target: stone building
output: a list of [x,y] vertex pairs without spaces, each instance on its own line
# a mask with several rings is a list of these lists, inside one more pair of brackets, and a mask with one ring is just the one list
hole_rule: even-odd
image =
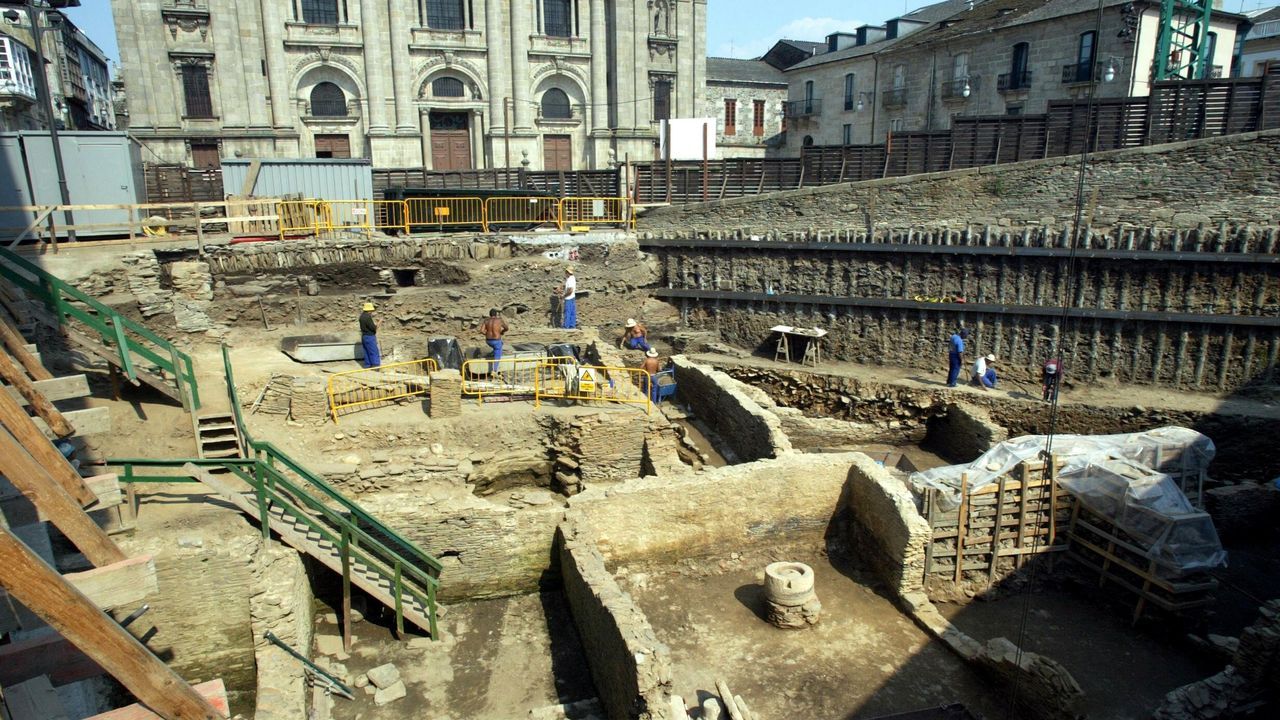
[[697,116],[705,83],[706,0],[261,0],[137,0],[116,5],[115,18],[130,103],[130,130],[158,156],[172,162],[212,166],[221,157],[367,157],[380,167],[424,167],[437,170],[514,166],[542,169],[599,168],[627,159],[654,158],[659,119]]
[[1256,77],[1265,74],[1268,66],[1280,65],[1280,7],[1271,7],[1246,13],[1252,23],[1242,43],[1238,73],[1232,73],[1247,77]]
[[[948,0],[890,19],[880,26],[862,26],[852,33],[829,38],[830,50],[786,69],[789,86],[787,154],[795,154],[806,144],[828,145],[881,143],[889,131],[946,130],[955,116],[1044,113],[1049,100],[1085,99],[1096,76],[1099,97],[1141,96],[1150,93],[1160,10],[1157,4],[1104,0],[1101,32],[1097,31],[1097,0]],[[1228,76],[1238,27],[1245,17],[1214,10],[1209,42],[1211,76]]]
[[717,118],[717,158],[748,157],[766,157],[775,155],[783,143],[783,110],[787,95],[786,79],[778,69],[761,59],[740,59],[711,57],[707,59],[706,92],[706,113]]
[[[103,52],[68,18],[57,11],[43,14],[44,67],[60,129],[79,130],[114,130],[116,126],[107,60]],[[33,69],[41,64],[36,61],[29,21],[22,16],[18,23],[0,22],[0,130],[47,130],[48,124],[43,101],[37,97],[37,87]]]

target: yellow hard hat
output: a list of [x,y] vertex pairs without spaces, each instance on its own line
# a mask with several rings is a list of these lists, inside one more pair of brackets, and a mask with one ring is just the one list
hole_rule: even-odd
[[374,303],[370,302],[364,302],[362,309],[364,311],[374,311],[375,307]]

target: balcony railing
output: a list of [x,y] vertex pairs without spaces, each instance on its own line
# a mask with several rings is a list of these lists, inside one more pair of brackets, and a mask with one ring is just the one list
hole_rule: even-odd
[[1211,79],[1219,79],[1224,77],[1224,66],[1218,65],[1208,67],[1207,77]]
[[954,80],[947,81],[942,84],[942,98],[945,100],[965,100],[972,93],[973,87],[971,80],[967,78],[963,78]]
[[1101,64],[1081,63],[1072,63],[1063,66],[1062,71],[1062,78],[1061,82],[1064,84],[1085,83],[1101,79]]
[[805,99],[785,102],[785,116],[788,118],[798,118],[821,114],[821,99]]
[[907,103],[906,89],[892,89],[882,93],[882,107],[888,109],[905,107]]
[[1031,71],[1023,71],[1015,73],[1007,73],[999,75],[997,81],[997,88],[998,92],[1003,93],[1024,90],[1030,88],[1032,75]]

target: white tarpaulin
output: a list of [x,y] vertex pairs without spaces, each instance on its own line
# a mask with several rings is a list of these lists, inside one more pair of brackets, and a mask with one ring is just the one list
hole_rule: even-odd
[[660,139],[660,159],[667,160],[667,138],[670,134],[670,159],[674,161],[701,161],[704,157],[703,153],[705,136],[706,159],[711,160],[716,159],[717,122],[715,118],[686,118],[662,121]]

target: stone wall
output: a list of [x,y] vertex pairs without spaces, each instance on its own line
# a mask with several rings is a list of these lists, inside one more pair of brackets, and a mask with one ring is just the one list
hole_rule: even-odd
[[643,612],[627,593],[621,590],[596,547],[593,535],[586,522],[578,518],[569,518],[557,528],[557,552],[564,590],[584,649],[599,698],[609,717],[660,720],[670,717],[672,661],[669,649],[658,640]]
[[249,601],[257,672],[257,687],[255,720],[295,720],[306,716],[308,684],[302,664],[264,637],[269,630],[283,642],[307,655],[312,643],[314,598],[303,557],[291,548],[277,542],[269,545],[260,545],[250,565],[253,576]]
[[671,360],[675,367],[679,401],[684,403],[725,442],[741,462],[774,457],[792,448],[782,429],[778,417],[763,408],[749,396],[750,390],[744,390],[742,385],[725,374],[692,362],[683,356],[676,355]]
[[[651,209],[638,220],[641,231],[745,229],[755,233],[813,228],[940,226],[1045,224],[1066,227],[1075,215],[1075,194],[1079,157],[1069,156],[1004,165],[795,190],[761,196]],[[1280,130],[1092,154],[1086,189],[1096,228],[1122,223],[1189,226],[1222,222],[1274,224],[1280,219],[1280,173]]]
[[925,569],[925,551],[931,535],[930,527],[917,510],[911,493],[903,483],[865,455],[856,454],[849,469],[847,491],[847,512],[850,516],[849,537],[851,551],[874,570],[879,578],[899,597],[922,591]]
[[961,403],[948,406],[946,414],[929,419],[927,436],[930,449],[956,463],[972,461],[995,445],[1008,439],[1008,431],[992,420],[989,412],[985,409]]
[[378,234],[368,237],[363,235],[328,239],[318,238],[230,245],[207,245],[205,259],[215,276],[237,273],[299,269],[317,266],[357,263],[363,265],[403,265],[425,260],[451,260],[501,258],[511,257],[511,245],[503,243],[493,243],[467,237],[453,238],[433,236],[394,237]]

